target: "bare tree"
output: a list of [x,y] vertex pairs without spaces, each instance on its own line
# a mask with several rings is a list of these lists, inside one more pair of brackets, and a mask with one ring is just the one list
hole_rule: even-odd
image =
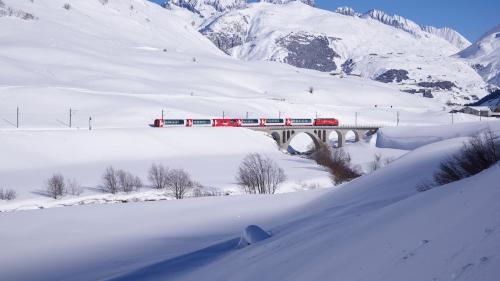
[[54,174],[47,180],[46,184],[46,188],[47,194],[51,197],[55,199],[57,199],[63,196],[65,192],[65,183],[64,178],[62,174]]
[[187,192],[195,186],[195,182],[193,181],[188,173],[181,169],[172,169],[168,174],[168,179],[167,186],[170,190],[176,199],[183,199]]
[[160,164],[161,165],[153,164],[149,170],[148,174],[148,178],[150,182],[152,187],[156,189],[163,189],[167,187],[169,173],[169,169]]
[[17,196],[17,192],[11,189],[6,189],[5,191],[2,187],[0,190],[0,200],[5,200],[9,201],[10,200],[14,200]]
[[119,192],[119,182],[118,173],[112,166],[108,166],[110,167],[107,167],[105,172],[102,177],[103,182],[102,189],[107,192],[114,194],[118,192]]
[[253,194],[274,194],[280,184],[286,180],[286,176],[283,169],[276,164],[273,160],[265,156],[255,153],[254,154],[250,154],[245,157],[239,167],[236,179],[238,183],[246,193]]
[[67,179],[66,184],[66,192],[69,194],[77,196],[81,195],[83,192],[83,187],[78,183],[76,179],[72,178],[74,179]]
[[139,177],[133,175],[129,172],[123,170],[119,170],[115,173],[117,174],[119,191],[120,190],[128,193],[134,191],[138,191],[142,186],[142,182]]

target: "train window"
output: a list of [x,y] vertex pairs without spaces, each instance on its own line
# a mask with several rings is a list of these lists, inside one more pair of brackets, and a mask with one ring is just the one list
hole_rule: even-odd
[[313,121],[310,119],[292,119],[292,122],[295,123],[310,123]]
[[259,120],[257,119],[243,119],[242,122],[244,124],[258,124],[259,122]]
[[184,120],[180,120],[180,119],[178,120],[164,120],[164,125],[182,125],[184,124]]
[[207,119],[199,119],[197,120],[193,120],[193,125],[209,125],[211,124],[211,120]]
[[268,119],[267,118],[266,123],[282,123],[284,122],[283,119]]

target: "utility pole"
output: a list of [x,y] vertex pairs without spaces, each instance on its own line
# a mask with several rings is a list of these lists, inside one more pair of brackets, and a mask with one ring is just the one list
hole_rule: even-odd
[[16,128],[19,128],[19,107],[17,107],[16,114]]
[[279,111],[278,118],[279,119],[281,119],[281,111]]
[[221,119],[225,119],[225,111],[222,111],[222,114],[223,118]]
[[451,112],[451,120],[452,126],[454,123],[454,114],[455,113]]
[[89,128],[89,130],[92,130],[92,125],[91,124],[92,118],[90,115],[88,123],[89,122],[88,124]]
[[246,111],[246,119],[250,118],[249,117],[249,113],[250,112]]
[[358,114],[358,112],[355,112],[355,126],[357,126]]
[[400,116],[400,114],[398,110],[397,112],[397,126],[399,126]]
[[318,117],[318,112],[316,110],[315,115],[315,119],[319,118]]
[[[162,108],[161,115],[161,119],[163,120],[164,118],[164,111]],[[162,121],[162,122],[163,122],[163,121]]]
[[72,110],[70,107],[69,112],[69,128],[73,127],[72,126]]

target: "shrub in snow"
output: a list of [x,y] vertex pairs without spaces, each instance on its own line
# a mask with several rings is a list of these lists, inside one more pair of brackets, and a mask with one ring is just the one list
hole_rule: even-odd
[[153,164],[149,170],[148,175],[148,180],[149,180],[152,187],[156,189],[163,189],[167,187],[169,173],[169,169],[160,164],[161,165]]
[[0,190],[0,200],[13,200],[17,197],[17,193],[13,190],[9,189],[4,190],[3,188],[1,189]]
[[273,160],[269,158],[256,153],[250,154],[245,157],[239,167],[236,179],[238,183],[246,193],[253,194],[274,194],[280,184],[286,180],[286,176],[283,169],[276,164]]
[[423,192],[431,189],[437,186],[442,185],[461,180],[479,173],[484,170],[489,168],[500,160],[500,143],[495,135],[490,129],[484,132],[473,136],[466,142],[464,144],[461,150],[444,161],[440,163],[439,169],[433,176],[433,181],[425,181],[416,186],[417,191]]
[[382,157],[381,154],[375,154],[374,160],[370,164],[370,168],[372,172],[373,172],[381,168],[382,166],[382,160],[381,162]]
[[247,226],[241,235],[239,246],[243,246],[250,245],[269,238],[271,235],[260,227],[256,225],[249,225],[251,226]]
[[316,161],[320,165],[326,167],[330,173],[333,181],[335,185],[350,181],[355,178],[359,177],[360,173],[356,169],[351,166],[351,159],[349,154],[342,149],[336,149],[332,151],[328,146],[323,144],[316,151],[311,154],[311,158]]
[[71,9],[71,5],[69,3],[65,3],[63,6],[64,9],[69,10]]
[[441,163],[438,172],[435,173],[434,178],[435,184],[442,185],[449,183],[474,175],[486,169],[487,169],[500,160],[500,150],[495,140],[496,136],[490,129],[480,134],[472,136],[463,146],[463,148],[456,154]]
[[314,90],[314,87],[310,86],[308,89],[308,92],[311,94],[313,94]]
[[72,179],[68,179],[66,182],[66,193],[77,196],[81,195],[83,192],[83,188],[74,178]]
[[59,198],[63,196],[65,192],[65,182],[64,178],[62,174],[54,174],[47,180],[46,184],[46,188],[47,194],[51,197],[55,199]]
[[108,4],[108,0],[97,0],[103,5],[104,5]]
[[192,189],[196,185],[194,181],[193,181],[188,173],[181,169],[170,170],[168,174],[168,181],[167,186],[168,188],[176,199],[183,199],[188,191]]

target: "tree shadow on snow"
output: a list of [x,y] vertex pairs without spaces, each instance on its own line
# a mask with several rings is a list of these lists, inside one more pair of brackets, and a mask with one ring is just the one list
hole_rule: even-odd
[[238,249],[238,244],[241,238],[237,238],[226,241],[180,256],[156,263],[108,280],[108,281],[112,281],[163,280],[171,280],[193,269],[200,267],[226,255],[229,253]]

